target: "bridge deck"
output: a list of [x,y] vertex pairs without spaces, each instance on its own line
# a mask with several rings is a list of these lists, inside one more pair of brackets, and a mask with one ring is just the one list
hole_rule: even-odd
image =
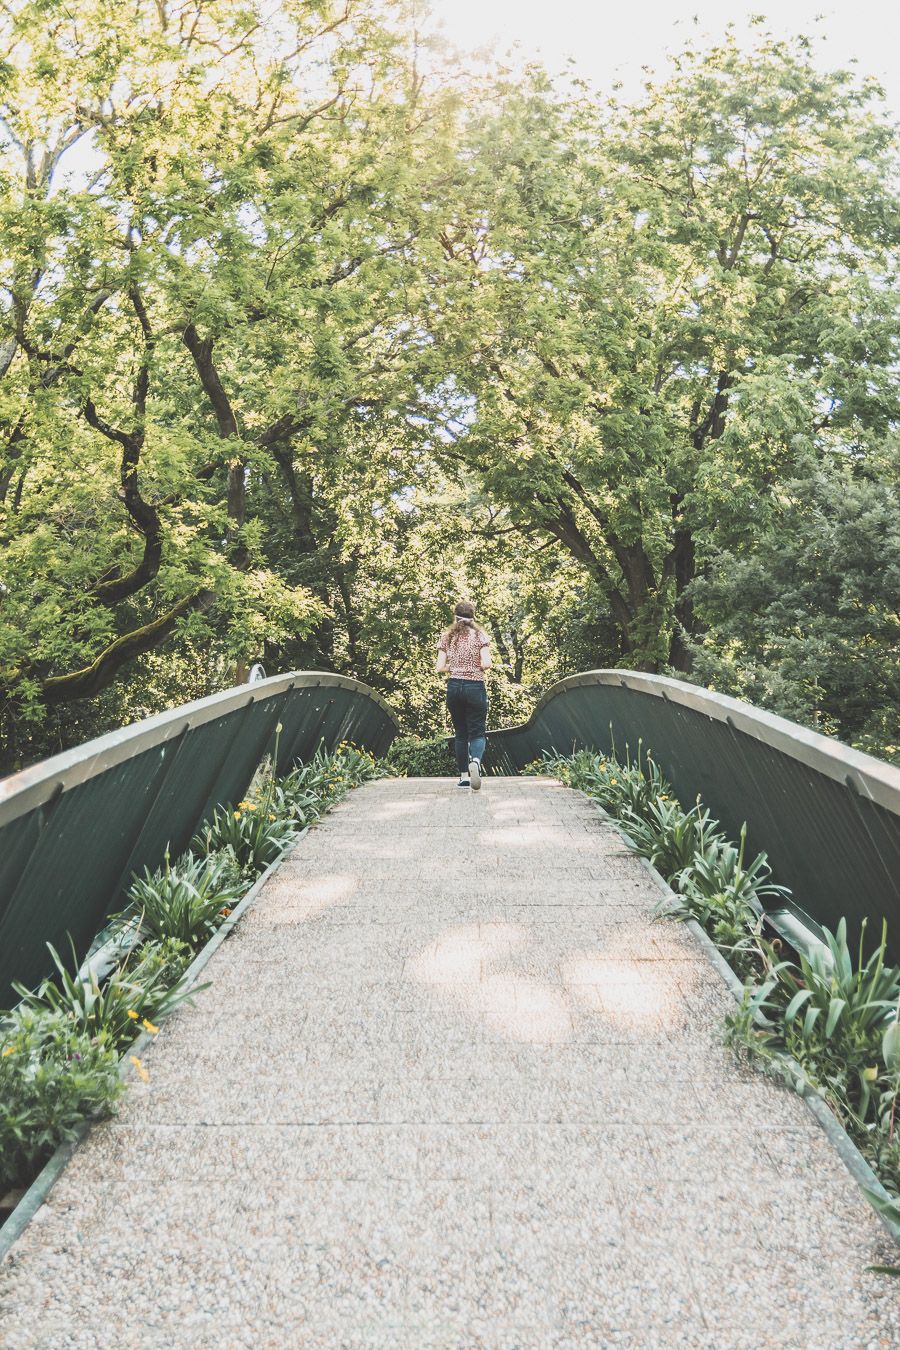
[[689,1346],[878,1346],[900,1342],[895,1285],[863,1268],[891,1257],[877,1222],[797,1097],[736,1068],[718,1041],[730,997],[686,929],[650,920],[657,893],[647,875],[583,798],[547,780],[506,779],[465,795],[446,780],[377,781],[355,793],[299,844],[207,968],[211,985],[168,1023],[145,1060],[151,1081],[133,1083],[117,1119],[95,1128],[0,1271],[0,1338],[4,1346],[438,1347]]

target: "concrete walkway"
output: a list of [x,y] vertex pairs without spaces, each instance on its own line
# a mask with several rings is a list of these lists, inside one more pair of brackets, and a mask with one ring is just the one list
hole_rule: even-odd
[[0,1343],[5,1347],[390,1347],[394,1350],[566,1347],[864,1347],[900,1345],[897,1283],[865,1272],[865,1265],[897,1256],[846,1172],[795,1095],[736,1068],[718,1041],[730,997],[685,929],[650,919],[658,892],[584,798],[548,780],[506,779],[467,795],[445,780],[383,781],[358,790],[302,841],[206,969],[213,984],[168,1022],[146,1059],[151,1081],[133,1083],[117,1120],[95,1128],[0,1271]]

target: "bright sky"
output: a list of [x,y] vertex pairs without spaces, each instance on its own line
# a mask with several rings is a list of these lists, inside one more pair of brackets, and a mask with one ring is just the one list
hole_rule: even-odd
[[[855,57],[860,76],[875,75],[883,84],[892,113],[900,122],[900,0],[780,0],[734,1],[720,0],[578,0],[421,0],[452,45],[465,51],[494,46],[499,54],[519,43],[521,59],[540,58],[552,72],[564,70],[571,56],[575,70],[607,93],[620,80],[622,98],[640,97],[646,75],[641,66],[664,69],[667,51],[677,50],[690,38],[719,38],[730,20],[751,40],[747,16],[761,13],[767,17],[766,27],[777,34],[814,33],[826,38],[818,60],[829,66],[845,66]],[[82,140],[66,157],[63,173],[74,187],[98,167],[87,142]]]
[[572,56],[577,72],[608,91],[615,80],[623,81],[622,96],[639,95],[644,77],[641,66],[664,67],[666,51],[680,48],[689,33],[720,36],[729,20],[745,31],[747,16],[761,13],[767,17],[767,28],[780,35],[802,32],[823,34],[826,39],[820,60],[831,67],[845,66],[855,56],[861,75],[876,75],[884,85],[893,114],[900,119],[900,3],[882,0],[760,0],[755,4],[742,0],[717,0],[554,0],[431,0],[431,7],[450,42],[469,51],[494,41],[501,51],[518,41],[525,56],[539,56],[548,68],[559,71]]

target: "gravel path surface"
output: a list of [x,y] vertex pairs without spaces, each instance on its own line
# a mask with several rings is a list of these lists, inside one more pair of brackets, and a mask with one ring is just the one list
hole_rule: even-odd
[[573,1347],[859,1347],[900,1345],[897,1283],[864,1270],[897,1254],[799,1098],[739,1070],[719,1044],[719,1026],[731,998],[686,929],[650,919],[658,892],[584,798],[546,779],[498,779],[473,795],[444,780],[382,781],[357,791],[301,841],[206,969],[211,985],[169,1021],[145,1059],[151,1081],[133,1082],[117,1119],[95,1128],[0,1271],[0,1343],[4,1347],[390,1347],[394,1350]]

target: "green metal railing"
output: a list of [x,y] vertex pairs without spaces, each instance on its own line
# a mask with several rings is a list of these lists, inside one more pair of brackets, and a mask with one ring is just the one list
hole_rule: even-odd
[[327,673],[303,672],[269,678],[198,701],[122,729],[29,768],[0,782],[0,1009],[10,1003],[12,979],[34,986],[51,968],[46,942],[66,951],[68,933],[83,957],[106,916],[120,905],[133,872],[161,865],[167,846],[176,857],[218,804],[240,800],[264,756],[276,752],[279,775],[323,745],[331,751],[344,739],[382,755],[399,730],[393,712],[378,694],[353,679]]
[[489,733],[489,760],[500,771],[515,772],[550,749],[565,755],[583,747],[609,753],[613,737],[620,755],[628,744],[634,757],[640,739],[651,751],[685,805],[699,795],[731,837],[737,839],[743,822],[748,825],[748,848],[766,851],[778,882],[791,888],[792,903],[772,915],[790,938],[816,933],[818,924],[833,928],[843,915],[852,927],[868,917],[870,939],[879,937],[882,917],[888,921],[889,949],[894,960],[900,960],[900,770],[775,715],[693,685],[660,676],[605,670],[584,673],[562,681],[547,691],[527,724]]
[[[274,677],[184,706],[100,738],[0,782],[0,1008],[9,1003],[13,978],[33,986],[49,970],[48,941],[61,950],[69,933],[83,956],[108,913],[119,907],[133,872],[160,865],[167,847],[176,857],[218,804],[242,798],[262,757],[276,750],[278,774],[324,745],[330,750],[346,738],[381,755],[399,731],[392,711],[380,696],[351,678],[307,671]],[[566,754],[583,747],[599,750],[650,748],[684,804],[700,796],[732,838],[748,823],[748,847],[767,851],[777,879],[794,893],[790,906],[772,913],[787,935],[815,934],[818,924],[888,920],[891,958],[900,960],[900,770],[783,719],[681,681],[623,671],[595,671],[568,678],[547,691],[527,724],[489,733],[492,768],[513,773],[547,749]]]

